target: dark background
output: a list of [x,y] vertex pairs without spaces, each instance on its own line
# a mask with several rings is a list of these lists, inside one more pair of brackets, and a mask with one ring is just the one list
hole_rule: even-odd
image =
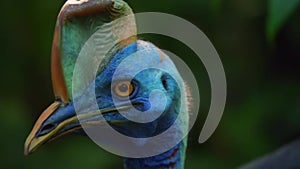
[[[235,168],[269,152],[273,151],[280,146],[298,137],[300,133],[300,50],[300,24],[299,20],[300,12],[298,0],[205,0],[166,0],[162,1],[156,0],[147,1],[133,0],[127,0],[135,12],[161,12],[170,13],[186,19],[199,27],[210,39],[218,51],[225,68],[228,85],[228,97],[226,109],[222,120],[215,134],[205,144],[198,144],[197,140],[208,111],[210,95],[210,86],[206,72],[202,64],[187,47],[175,40],[163,36],[153,35],[145,35],[140,38],[153,42],[162,48],[172,51],[184,59],[191,67],[196,75],[199,82],[202,102],[199,118],[189,137],[189,146],[187,156],[186,168],[225,169]],[[83,168],[87,169],[106,168],[122,168],[121,158],[104,151],[87,138],[76,136],[62,139],[47,145],[29,157],[23,156],[23,144],[39,114],[53,101],[50,72],[50,53],[53,33],[56,17],[65,0],[30,0],[26,1],[18,0],[10,1],[1,1],[0,15],[1,19],[1,57],[0,66],[1,70],[0,125],[1,140],[0,149],[1,168],[20,168],[24,169],[55,168],[60,169]]]

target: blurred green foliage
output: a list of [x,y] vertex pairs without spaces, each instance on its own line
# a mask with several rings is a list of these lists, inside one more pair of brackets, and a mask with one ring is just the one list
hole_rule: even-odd
[[[147,12],[152,11],[170,13],[186,19],[198,26],[210,39],[218,51],[223,62],[228,82],[228,98],[227,105],[223,118],[217,131],[209,141],[201,145],[197,143],[198,136],[205,120],[210,103],[210,84],[204,67],[192,51],[178,41],[167,37],[156,35],[142,35],[142,39],[151,41],[160,47],[171,51],[179,56],[189,64],[196,75],[198,80],[201,94],[201,107],[199,117],[189,136],[189,146],[187,154],[187,168],[224,169],[235,168],[275,149],[293,139],[298,138],[300,131],[300,90],[299,86],[300,62],[300,53],[299,49],[300,39],[300,11],[297,0],[280,1],[276,0],[232,0],[228,1],[216,0],[196,0],[184,1],[178,0],[150,1],[128,0],[135,12]],[[28,169],[50,169],[55,168],[60,169],[83,168],[87,169],[106,168],[122,168],[121,158],[104,151],[88,139],[78,136],[65,138],[49,144],[28,158],[23,155],[23,145],[26,137],[29,133],[34,122],[45,107],[53,101],[50,72],[50,52],[54,27],[57,15],[64,0],[35,0],[25,1],[2,1],[0,10],[1,22],[1,51],[0,74],[2,78],[0,103],[1,161],[1,168]],[[272,45],[268,43],[267,37],[273,39]]]
[[268,35],[267,33],[268,38],[270,41],[274,40],[275,37],[279,30],[283,25],[284,23],[288,18],[294,11],[297,7],[300,1],[298,0],[284,0],[286,1],[278,0],[269,0],[268,9],[267,29]]

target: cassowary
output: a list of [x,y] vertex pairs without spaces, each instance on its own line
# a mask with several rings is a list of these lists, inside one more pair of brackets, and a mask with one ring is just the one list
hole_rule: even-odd
[[[69,0],[62,8],[58,17],[55,30],[52,48],[52,62],[51,68],[53,88],[56,100],[40,115],[27,139],[25,143],[25,154],[27,155],[35,151],[38,147],[67,134],[76,133],[85,134],[83,127],[91,127],[103,122],[100,119],[99,112],[102,114],[106,122],[115,130],[130,137],[139,138],[146,138],[158,135],[167,130],[170,126],[175,125],[173,132],[167,136],[170,140],[182,137],[183,139],[166,151],[157,155],[140,158],[134,158],[124,157],[124,168],[131,169],[171,168],[180,169],[184,168],[185,154],[185,150],[187,145],[184,133],[188,125],[188,109],[187,92],[185,88],[182,95],[180,91],[180,86],[185,86],[184,83],[171,59],[157,47],[148,42],[137,40],[136,36],[125,37],[127,35],[136,34],[134,19],[114,25],[113,22],[119,18],[131,15],[132,11],[125,1],[119,0]],[[95,79],[88,84],[79,84],[82,88],[76,90],[81,92],[76,93],[72,87],[75,64],[86,41],[97,31],[100,31],[93,45],[97,49],[106,44],[114,40],[118,41],[104,56],[97,72]],[[133,108],[143,112],[153,107],[155,112],[155,106],[161,102],[163,98],[153,98],[151,104],[149,97],[153,90],[158,90],[163,92],[166,97],[165,100],[166,104],[162,113],[156,120],[146,123],[141,123],[130,121],[119,113],[117,109],[124,109],[125,113],[130,114]],[[177,80],[169,74],[162,70],[158,69],[147,69],[128,79],[128,74],[136,68],[142,67],[145,63],[168,70],[176,76]],[[133,60],[126,68],[113,78],[114,73],[121,62],[132,54],[138,55],[141,59]],[[91,98],[84,94],[88,90],[93,90],[94,89],[97,103],[97,107],[100,111],[95,111],[90,104]],[[75,99],[78,105],[82,105],[79,114],[76,114]],[[92,63],[87,63],[83,66],[87,70]],[[137,145],[143,146],[144,142],[136,142]],[[124,101],[124,98],[130,98],[130,103]],[[180,118],[178,123],[174,123],[177,118]]]

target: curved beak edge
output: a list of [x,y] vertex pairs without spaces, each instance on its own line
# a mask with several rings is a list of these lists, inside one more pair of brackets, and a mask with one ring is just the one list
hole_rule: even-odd
[[38,137],[36,136],[38,132],[42,126],[43,122],[55,112],[61,104],[60,102],[54,102],[42,113],[36,122],[33,128],[30,133],[25,142],[24,149],[24,154],[27,155],[31,154],[33,152],[39,147],[43,144],[47,142],[47,140],[52,136],[50,135],[46,135]]

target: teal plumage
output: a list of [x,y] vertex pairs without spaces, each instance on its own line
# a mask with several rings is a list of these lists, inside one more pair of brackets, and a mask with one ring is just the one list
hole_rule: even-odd
[[[95,81],[88,84],[79,84],[81,91],[91,90],[95,89],[96,98],[99,110],[110,110],[102,115],[115,130],[125,135],[136,138],[145,138],[154,136],[163,132],[173,125],[176,119],[180,117],[179,122],[175,127],[174,132],[167,136],[170,138],[184,137],[184,131],[187,130],[188,123],[187,101],[181,104],[182,99],[187,97],[185,94],[181,96],[180,86],[184,86],[183,80],[177,70],[172,60],[159,49],[151,43],[143,41],[137,41],[135,37],[131,37],[117,44],[106,54],[103,62],[99,67],[98,73]],[[99,5],[100,0],[90,0],[84,3],[70,6],[65,5],[60,13],[56,29],[52,51],[52,75],[55,95],[57,99],[40,117],[26,141],[25,146],[25,154],[29,154],[42,144],[66,134],[75,133],[85,134],[81,127],[85,124],[80,125],[78,119],[81,119],[76,114],[73,100],[88,105],[89,98],[85,95],[76,93],[72,97],[72,80],[75,62],[84,44],[92,34],[100,30],[100,36],[109,30],[107,26],[115,19],[133,13],[128,5],[122,0],[106,1]],[[149,123],[138,123],[130,121],[119,113],[112,98],[114,95],[123,96],[123,89],[127,91],[131,101],[135,108],[141,111],[146,111],[151,107],[149,96],[152,91],[157,89],[163,92],[166,96],[166,106],[163,112],[159,118]],[[180,169],[184,168],[185,154],[187,139],[185,138],[171,149],[161,154],[155,156],[144,158],[124,158],[124,167],[127,169],[144,169],[159,168],[164,169],[171,168]],[[136,60],[117,75],[117,85],[120,81],[122,87],[118,87],[112,92],[111,87],[116,82],[112,82],[113,76],[118,66],[127,58],[136,52],[145,59]],[[148,63],[166,69],[171,72],[176,76],[176,80],[170,75],[162,70],[154,69],[148,69],[141,72],[134,77],[133,80],[127,83],[126,78],[130,72],[137,68],[142,68],[144,60]],[[86,124],[91,124],[93,122],[99,122],[99,117],[88,114],[92,109],[86,107],[82,114],[89,117],[85,119]],[[114,39],[110,36],[105,36],[93,45],[97,46],[104,42],[118,40],[118,38]],[[136,28],[131,29],[117,30],[117,34],[127,34],[122,31],[130,31],[136,34]],[[161,102],[160,98],[155,98],[151,103],[153,104]],[[135,22],[127,24],[130,27],[135,26]],[[137,142],[136,144],[143,146],[143,143]],[[123,104],[122,99],[116,101]],[[130,115],[130,109],[125,112]],[[181,112],[185,116],[178,116]]]

